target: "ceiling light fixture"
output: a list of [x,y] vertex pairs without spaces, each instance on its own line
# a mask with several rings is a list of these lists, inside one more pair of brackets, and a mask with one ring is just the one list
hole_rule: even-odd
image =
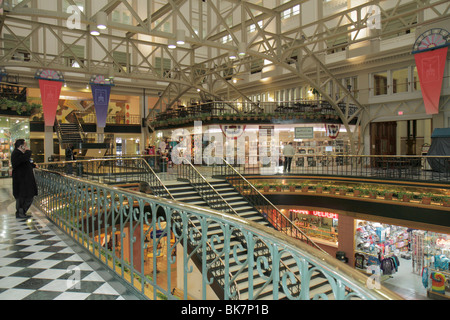
[[178,46],[179,45],[184,45],[185,43],[185,31],[180,29],[179,28],[176,32],[176,37]]
[[176,47],[175,41],[171,39],[169,39],[168,42],[168,48],[171,49],[175,49]]
[[230,60],[234,60],[238,58],[237,57],[235,53],[231,51],[229,53],[229,58]]
[[96,14],[97,29],[103,30],[107,28],[107,16],[106,12],[101,11]]
[[241,56],[245,56],[246,54],[246,47],[245,43],[239,43],[238,46],[238,55]]
[[95,27],[92,27],[90,31],[90,34],[94,36],[99,36],[100,34],[99,30]]

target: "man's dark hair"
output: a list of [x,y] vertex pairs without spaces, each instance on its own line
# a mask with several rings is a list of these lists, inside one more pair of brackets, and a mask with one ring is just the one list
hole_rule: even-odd
[[18,148],[25,143],[25,139],[17,139],[14,145],[16,149]]

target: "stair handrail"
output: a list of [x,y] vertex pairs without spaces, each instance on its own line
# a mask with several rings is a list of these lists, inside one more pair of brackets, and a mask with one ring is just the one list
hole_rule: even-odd
[[[220,194],[207,180],[195,167],[188,159],[183,159],[183,163],[184,162],[190,166],[191,170],[195,170],[193,171],[196,172],[197,176],[213,190],[222,200],[231,210],[235,215],[239,217],[239,216],[235,210],[231,206]],[[241,232],[239,231],[238,233],[238,237],[240,240],[244,245],[246,248],[246,243],[245,238]],[[261,240],[260,239],[258,248],[261,249],[268,248],[267,244],[263,241]],[[281,264],[286,270],[290,270],[289,266],[288,266],[280,259]],[[256,258],[258,258],[260,250],[254,250],[254,255],[255,253]],[[292,273],[297,280],[299,280],[298,276],[293,273],[292,271]],[[300,288],[298,288],[298,293],[300,290]],[[178,168],[179,168],[183,166],[178,166]],[[301,282],[297,281],[297,284]],[[194,187],[197,191],[198,189]],[[324,252],[326,251],[321,250]]]
[[[189,160],[185,159],[183,159],[183,163],[187,164],[190,168],[202,182],[206,183],[211,190],[222,200],[222,203],[226,205],[231,212],[237,216],[239,215],[237,213],[226,200],[220,194],[208,181],[195,167]],[[194,187],[202,196],[202,190],[198,188],[194,185]],[[208,202],[208,198],[204,198],[204,200]],[[178,166],[178,168],[183,168],[183,166]],[[178,172],[178,176],[180,176],[180,172]]]
[[[296,238],[305,242],[316,248],[324,253],[329,254],[320,247],[312,240],[286,216],[272,203],[240,173],[227,161],[223,157],[222,160],[226,165],[229,168],[234,172],[237,177],[251,188],[258,197],[261,200],[266,203],[265,205],[269,206],[273,210],[289,225],[291,229],[295,230],[295,236],[283,230],[281,225],[279,229],[274,226],[277,230],[290,236]],[[247,197],[242,192],[238,192],[243,196],[251,203],[255,201],[253,201]],[[297,237],[298,234],[300,234],[300,238]],[[268,222],[272,224],[271,220]],[[258,208],[257,210],[262,213]]]
[[[159,177],[154,171],[149,164],[145,159],[139,158],[138,159],[145,163],[144,167],[145,167],[149,170],[151,174],[155,179],[153,180],[158,186],[164,188],[165,192],[170,198],[172,200],[176,201],[175,199],[168,189]],[[188,223],[190,227],[197,234],[201,234],[201,233],[191,219],[188,219]],[[235,280],[233,282],[236,294],[236,297],[239,301],[240,295],[239,288]],[[221,258],[216,255],[217,261],[224,269],[225,263]],[[216,276],[215,278],[224,288],[224,279],[220,280],[221,278]],[[209,250],[209,252],[215,254],[213,249],[209,243],[205,243]],[[229,271],[229,278],[232,279],[232,275]],[[211,270],[209,271],[214,275],[215,271]],[[162,195],[159,191],[158,197]],[[150,183],[152,183],[152,179],[150,177]],[[201,256],[197,253],[197,254],[201,260]],[[159,189],[153,189],[156,190],[161,190]],[[152,187],[152,185],[149,186]]]
[[56,130],[55,129],[57,136],[58,140],[60,143],[61,146],[62,144],[62,140],[61,129],[58,121],[55,117],[54,125]]
[[76,125],[77,125],[80,137],[81,138],[84,143],[85,141],[85,134],[82,127],[81,123],[78,118],[77,113],[78,112],[74,112],[74,117],[76,121]]

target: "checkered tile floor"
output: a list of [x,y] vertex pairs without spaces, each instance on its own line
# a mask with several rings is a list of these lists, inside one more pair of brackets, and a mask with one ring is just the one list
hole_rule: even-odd
[[[70,245],[70,239],[43,216],[39,211],[31,207],[32,218],[27,220],[16,219],[13,213],[0,212],[0,300],[137,300],[138,298],[112,274],[93,259],[89,258],[89,254],[73,241]],[[11,202],[10,207],[15,204]]]

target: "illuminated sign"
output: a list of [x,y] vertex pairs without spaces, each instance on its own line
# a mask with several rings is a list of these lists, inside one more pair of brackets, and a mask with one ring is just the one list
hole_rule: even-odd
[[436,245],[444,247],[450,247],[450,239],[448,239],[438,238],[436,241]]
[[308,215],[312,215],[320,217],[330,218],[334,219],[338,219],[338,214],[327,212],[318,211],[300,210],[294,209],[290,209],[290,213],[294,213]]

